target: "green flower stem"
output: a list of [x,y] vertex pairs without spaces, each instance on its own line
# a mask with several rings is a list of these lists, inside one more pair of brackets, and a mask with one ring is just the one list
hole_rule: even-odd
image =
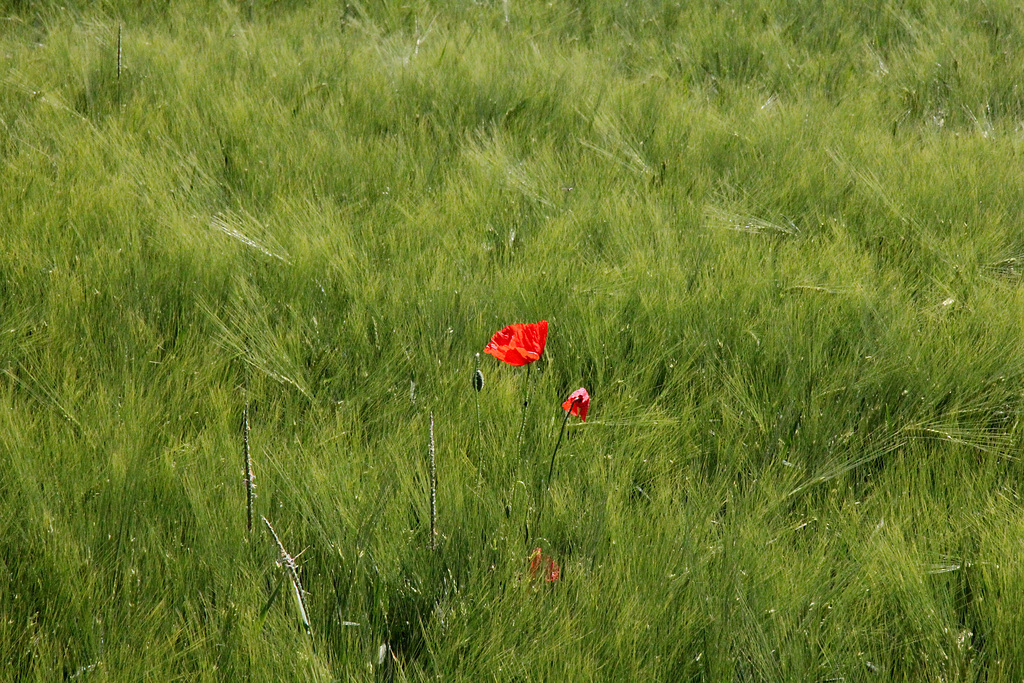
[[555,461],[555,457],[562,441],[567,423],[568,420],[571,414],[571,409],[579,399],[575,399],[570,407],[570,410],[566,411],[561,428],[560,433],[551,457],[547,479],[546,490],[550,490],[550,485]]
[[[567,410],[561,426],[560,433],[552,454],[550,463],[545,492],[550,491],[550,484],[553,473],[553,469],[556,455],[564,435],[565,429],[573,407],[579,399],[575,399],[570,406],[570,410]],[[539,524],[543,508],[545,497],[542,491],[538,506],[537,516],[535,520],[535,529],[539,528]]]
[[483,453],[482,421],[480,411],[480,392],[482,388],[482,376],[480,373],[480,352],[475,355],[474,381],[476,408],[476,413],[478,429],[477,450],[477,466],[479,470],[482,461]]

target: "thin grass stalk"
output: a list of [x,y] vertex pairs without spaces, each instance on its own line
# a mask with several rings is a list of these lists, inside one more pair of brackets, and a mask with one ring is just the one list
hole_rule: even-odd
[[121,83],[120,83],[122,68],[122,28],[120,24],[118,27],[117,42],[116,67],[116,98],[119,106],[121,102]]
[[436,524],[436,492],[437,486],[435,456],[434,427],[434,420],[433,413],[431,410],[430,417],[430,434],[429,451],[430,473],[430,546],[432,551],[436,549],[436,539],[437,535]]
[[517,456],[521,461],[525,435],[527,412],[529,402],[531,385],[530,384],[530,371],[533,364],[528,364],[525,377],[524,390],[524,394],[521,423],[517,441]]
[[310,622],[304,601],[304,594],[298,574],[298,567],[294,557],[287,552],[276,532],[264,515],[262,519],[272,535],[277,545],[280,555],[277,564],[283,568],[292,586],[303,625],[310,639],[315,653],[316,647]]
[[246,494],[247,530],[247,535],[251,537],[253,516],[254,491],[255,487],[250,452],[250,443],[249,438],[250,428],[248,414],[248,404],[243,410],[243,453],[245,473],[244,478],[244,482]]

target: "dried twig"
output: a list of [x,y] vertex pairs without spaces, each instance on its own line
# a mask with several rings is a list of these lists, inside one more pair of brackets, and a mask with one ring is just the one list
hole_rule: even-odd
[[298,566],[294,557],[287,552],[277,534],[266,517],[261,517],[272,535],[279,549],[280,557],[277,562],[284,570],[292,585],[303,625],[313,644],[315,651],[315,643],[307,611],[304,602],[304,594],[298,574]]

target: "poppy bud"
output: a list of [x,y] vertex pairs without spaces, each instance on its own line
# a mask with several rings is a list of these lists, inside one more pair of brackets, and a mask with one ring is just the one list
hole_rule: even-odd
[[483,387],[484,381],[483,375],[480,369],[480,353],[478,352],[475,356],[475,366],[473,380],[473,385],[477,392],[481,391]]

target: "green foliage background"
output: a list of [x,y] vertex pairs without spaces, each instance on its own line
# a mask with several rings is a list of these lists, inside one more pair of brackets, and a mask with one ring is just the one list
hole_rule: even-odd
[[[725,1],[174,2],[0,3],[0,677],[13,681],[324,680],[1020,680],[1024,675],[1024,516],[1020,496],[1024,218],[1024,13],[1017,3]],[[517,445],[525,373],[483,357],[484,391],[471,390],[475,355],[504,324],[545,319],[552,325],[545,357],[533,367],[524,445]],[[313,631],[305,633],[266,529],[245,530],[241,415],[249,405],[257,503],[298,563]],[[594,399],[586,424],[571,420],[549,494],[540,492],[568,393],[584,385]],[[436,419],[439,548],[429,550],[428,419]],[[538,546],[563,566],[555,585],[528,579],[527,557]]]

